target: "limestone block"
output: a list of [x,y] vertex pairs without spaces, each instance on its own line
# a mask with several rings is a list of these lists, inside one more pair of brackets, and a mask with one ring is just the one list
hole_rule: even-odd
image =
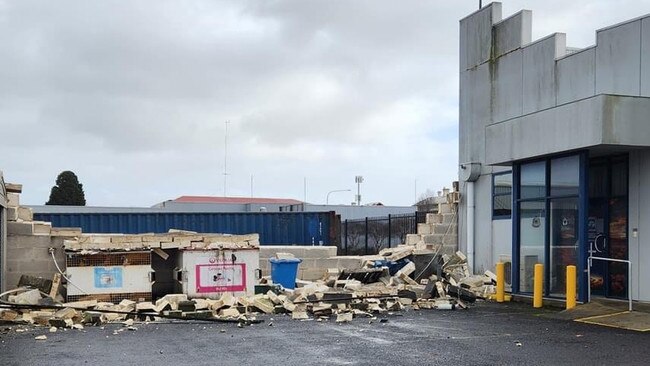
[[311,259],[307,258],[309,259],[303,259],[301,263],[300,264],[300,268],[309,269],[324,269],[328,268],[324,265],[323,258],[315,259]]
[[457,215],[452,213],[444,213],[446,214],[442,214],[442,223],[444,224],[457,223]]
[[[365,261],[365,259],[359,256],[351,256],[347,257],[334,257],[339,259],[336,267],[340,269],[357,269],[362,268],[363,265]],[[329,266],[326,268],[330,268]]]
[[319,260],[319,263],[320,267],[325,268],[338,268],[338,258],[341,258],[339,257],[330,257],[332,258],[328,258]]
[[204,241],[204,237],[203,236],[193,235],[182,235],[178,236],[174,235],[173,237],[173,241],[176,241],[181,242],[188,241],[192,242],[193,241],[198,241],[202,242]]
[[428,213],[430,214],[426,214],[426,222],[427,224],[431,224],[442,223],[443,221],[443,215],[439,214],[438,214]]
[[[60,246],[58,245],[54,245],[50,237],[42,235],[36,236],[32,234],[12,235],[7,236],[7,247],[9,248],[13,247],[18,248],[48,248],[54,246]],[[31,227],[32,223],[18,223],[21,224],[27,224]]]
[[82,245],[81,244],[80,245],[78,240],[65,240],[63,243],[63,247],[67,250],[77,251],[82,249]]
[[31,208],[25,207],[19,207],[16,209],[17,213],[17,219],[25,221],[33,221],[33,213]]
[[165,301],[169,303],[173,310],[177,310],[179,302],[184,301],[188,301],[188,298],[186,294],[168,294],[156,301],[156,306],[162,305],[161,304]]
[[303,280],[309,281],[313,281],[321,279],[325,276],[326,270],[327,269],[300,269],[298,275],[299,278]]
[[443,242],[442,244],[447,246],[452,245],[457,245],[458,243],[458,236],[456,235],[447,235],[443,237]]
[[445,235],[441,234],[432,234],[430,235],[423,235],[422,238],[424,243],[427,244],[442,244],[443,236]]
[[17,193],[7,193],[7,198],[8,202],[7,203],[8,207],[19,207],[20,205],[20,198],[19,200],[20,195]]
[[303,258],[326,258],[336,256],[337,252],[337,246],[302,246],[303,254]]
[[110,237],[111,243],[117,243],[115,244],[124,243],[131,243],[142,242],[142,236],[138,235],[117,235],[119,236],[114,236]]
[[437,224],[433,226],[433,230],[432,234],[457,234],[457,224],[453,223],[451,224]]
[[275,257],[277,253],[289,253],[293,254],[295,258],[301,258],[301,259],[305,257],[304,246],[261,246],[260,249],[260,256],[263,256],[267,258],[271,258]]
[[[178,248],[180,247],[180,243],[176,242],[161,242],[160,244],[160,248],[163,249],[173,249]],[[191,243],[187,242],[185,243],[186,247]]]
[[447,214],[452,213],[452,206],[451,204],[443,203],[439,203],[438,206],[438,213],[441,214]]
[[32,222],[7,222],[7,231],[8,235],[34,235],[34,227]]
[[16,207],[10,207],[6,209],[7,221],[16,221],[18,218],[18,208]]
[[295,258],[294,254],[290,253],[282,252],[278,252],[275,254],[275,258],[280,259],[291,259]]
[[159,242],[157,243],[164,242],[171,242],[173,241],[173,237],[169,235],[143,235],[142,237],[142,241],[145,242]]
[[82,244],[86,244],[90,243],[97,244],[104,244],[111,243],[111,236],[110,236],[106,234],[102,235],[96,234],[85,234],[79,238],[79,243]]
[[21,193],[22,191],[22,184],[13,183],[5,182],[5,188],[7,192],[14,193]]
[[433,233],[433,230],[431,225],[427,224],[422,224],[422,223],[417,225],[417,234],[422,235],[429,235]]
[[81,228],[62,227],[64,228],[51,228],[50,233],[51,236],[70,237],[76,237],[81,236],[82,233]]
[[415,245],[422,240],[422,236],[418,234],[407,234],[406,237],[406,245]]
[[34,235],[45,235],[49,236],[51,232],[51,223],[47,222],[37,221],[33,223],[33,231]]

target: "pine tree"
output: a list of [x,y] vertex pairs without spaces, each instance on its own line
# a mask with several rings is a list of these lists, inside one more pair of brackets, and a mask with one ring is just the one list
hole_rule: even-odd
[[56,180],[56,185],[52,187],[49,200],[45,205],[59,205],[82,206],[86,205],[85,195],[83,190],[83,186],[79,181],[75,173],[71,171],[63,171],[58,176]]

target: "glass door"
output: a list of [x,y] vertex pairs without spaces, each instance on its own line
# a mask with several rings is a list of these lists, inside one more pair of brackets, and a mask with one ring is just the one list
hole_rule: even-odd
[[[591,160],[589,170],[589,211],[587,223],[588,233],[588,251],[590,256],[620,259],[628,259],[628,240],[627,236],[628,222],[628,161],[626,156],[622,157],[614,157]],[[591,271],[590,286],[592,295],[623,298],[627,296],[627,265],[623,263],[617,263],[594,260],[590,269]]]

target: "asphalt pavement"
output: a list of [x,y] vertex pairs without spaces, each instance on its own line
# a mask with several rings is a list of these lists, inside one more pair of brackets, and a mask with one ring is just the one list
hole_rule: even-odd
[[[336,324],[333,319],[327,322],[295,321],[283,315],[264,316],[265,323],[240,328],[235,324],[222,324],[195,322],[135,323],[136,330],[128,330],[120,324],[50,333],[44,326],[17,333],[16,326],[0,325],[0,365],[294,365],[524,365],[647,365],[650,346],[650,334],[604,327],[545,317],[551,310],[533,310],[529,305],[514,303],[505,304],[481,303],[468,310],[443,311],[439,310],[405,311],[386,316],[387,322],[356,317],[352,323]],[[48,340],[38,341],[33,337],[46,334]]]

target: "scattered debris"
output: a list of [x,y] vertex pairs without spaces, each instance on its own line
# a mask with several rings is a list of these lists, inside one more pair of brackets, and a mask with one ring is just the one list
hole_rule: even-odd
[[[337,323],[351,322],[355,318],[367,317],[371,323],[380,317],[379,323],[388,322],[387,316],[406,309],[416,310],[429,309],[445,310],[466,309],[476,301],[490,298],[495,292],[495,275],[490,270],[481,275],[471,275],[467,263],[467,257],[460,251],[443,253],[443,244],[430,242],[428,237],[442,236],[434,226],[436,221],[442,225],[442,219],[427,215],[427,223],[419,231],[432,233],[407,236],[407,244],[381,250],[378,255],[358,257],[360,268],[330,268],[322,279],[314,281],[297,280],[295,289],[284,289],[271,281],[271,277],[263,277],[257,287],[265,292],[239,297],[226,292],[218,299],[191,299],[185,294],[168,294],[154,302],[123,300],[117,304],[81,296],[77,302],[62,303],[57,301],[60,278],[44,281],[26,277],[22,283],[29,286],[0,295],[0,320],[24,324],[37,324],[57,329],[84,329],[84,326],[111,323],[121,323],[125,326],[116,330],[115,335],[125,330],[136,331],[135,322],[148,320],[173,319],[237,323],[239,328],[262,321],[255,319],[256,314],[285,314],[293,319],[326,321],[335,317]],[[130,249],[151,249],[165,261],[170,256],[162,249],[221,249],[259,246],[259,235],[232,236],[171,230],[168,234],[110,235],[85,234],[64,242],[67,251],[104,251]],[[294,258],[291,253],[275,253],[278,259]],[[8,295],[8,301],[4,301],[4,295]],[[272,318],[268,325],[273,326]]]
[[36,335],[35,340],[47,340],[47,336],[45,335],[39,335],[41,336],[37,336]]

